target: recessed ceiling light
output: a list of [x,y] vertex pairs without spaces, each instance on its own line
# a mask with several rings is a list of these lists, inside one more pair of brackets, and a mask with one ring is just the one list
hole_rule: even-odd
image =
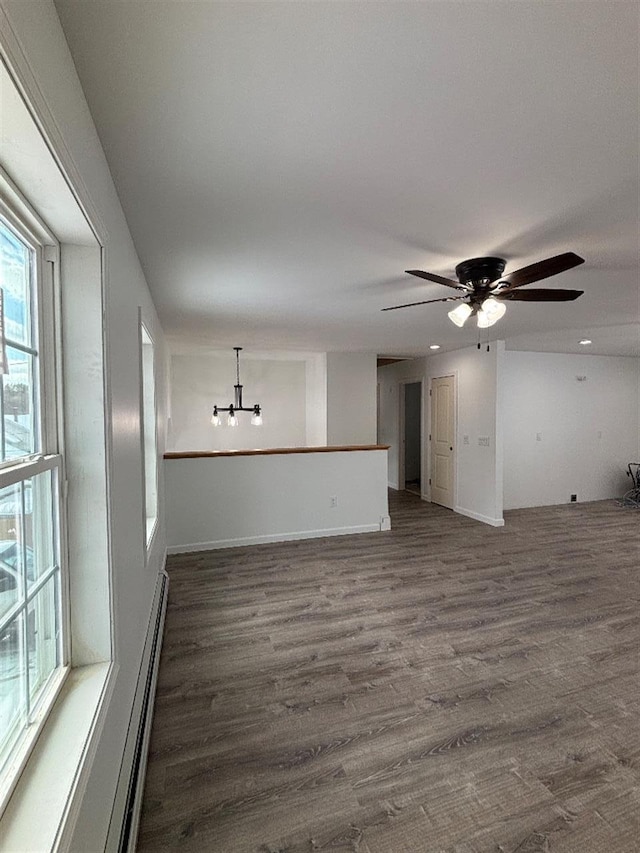
[[429,348],[432,350],[436,350],[440,348],[440,345],[436,344],[433,344],[432,346],[431,344]]
[[592,344],[592,341],[588,339],[583,339],[579,341],[580,346],[581,345],[588,345]]

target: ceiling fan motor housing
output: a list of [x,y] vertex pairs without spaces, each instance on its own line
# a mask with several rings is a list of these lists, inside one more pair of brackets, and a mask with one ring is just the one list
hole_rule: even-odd
[[456,266],[455,271],[459,281],[463,284],[473,284],[475,289],[489,288],[489,285],[500,278],[504,271],[506,264],[504,259],[496,257],[481,257],[464,261]]

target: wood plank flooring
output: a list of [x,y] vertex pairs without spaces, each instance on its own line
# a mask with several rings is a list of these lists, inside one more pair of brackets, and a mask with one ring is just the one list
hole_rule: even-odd
[[404,493],[391,493],[392,531],[186,555],[169,559],[170,591],[138,852],[285,853],[629,853],[640,850],[639,652],[640,648],[640,512],[607,502],[508,512],[504,529],[491,528]]

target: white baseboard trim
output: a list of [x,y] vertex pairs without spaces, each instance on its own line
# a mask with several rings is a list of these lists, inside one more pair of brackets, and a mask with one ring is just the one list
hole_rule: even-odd
[[502,527],[505,523],[503,518],[493,518],[464,508],[457,505],[454,509],[455,512],[491,526],[498,527]]
[[190,543],[168,546],[167,554],[176,554],[255,545],[316,538],[375,532],[380,532],[382,523],[378,523],[326,529],[269,534],[197,543]]
[[399,484],[396,482],[388,482],[388,488],[393,489],[391,490],[399,491],[400,489]]

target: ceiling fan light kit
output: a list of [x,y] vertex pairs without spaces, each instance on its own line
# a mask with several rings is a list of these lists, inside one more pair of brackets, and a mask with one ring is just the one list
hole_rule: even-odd
[[568,270],[583,263],[584,259],[572,252],[567,252],[533,264],[510,273],[504,274],[506,263],[504,259],[490,256],[470,259],[460,263],[454,268],[459,282],[420,270],[406,270],[407,273],[460,291],[461,295],[437,298],[381,309],[385,311],[439,302],[462,301],[460,305],[447,313],[454,325],[462,327],[468,318],[475,314],[479,328],[487,328],[493,325],[505,314],[506,308],[504,301],[549,302],[572,301],[582,295],[584,291],[561,289],[540,288],[523,291],[517,289]]
[[488,297],[483,303],[477,314],[477,324],[479,328],[487,328],[495,324],[506,312],[506,305],[492,297]]
[[448,312],[448,315],[451,321],[458,327],[462,327],[466,321],[471,315],[473,312],[471,305],[467,303],[463,303],[456,308]]

